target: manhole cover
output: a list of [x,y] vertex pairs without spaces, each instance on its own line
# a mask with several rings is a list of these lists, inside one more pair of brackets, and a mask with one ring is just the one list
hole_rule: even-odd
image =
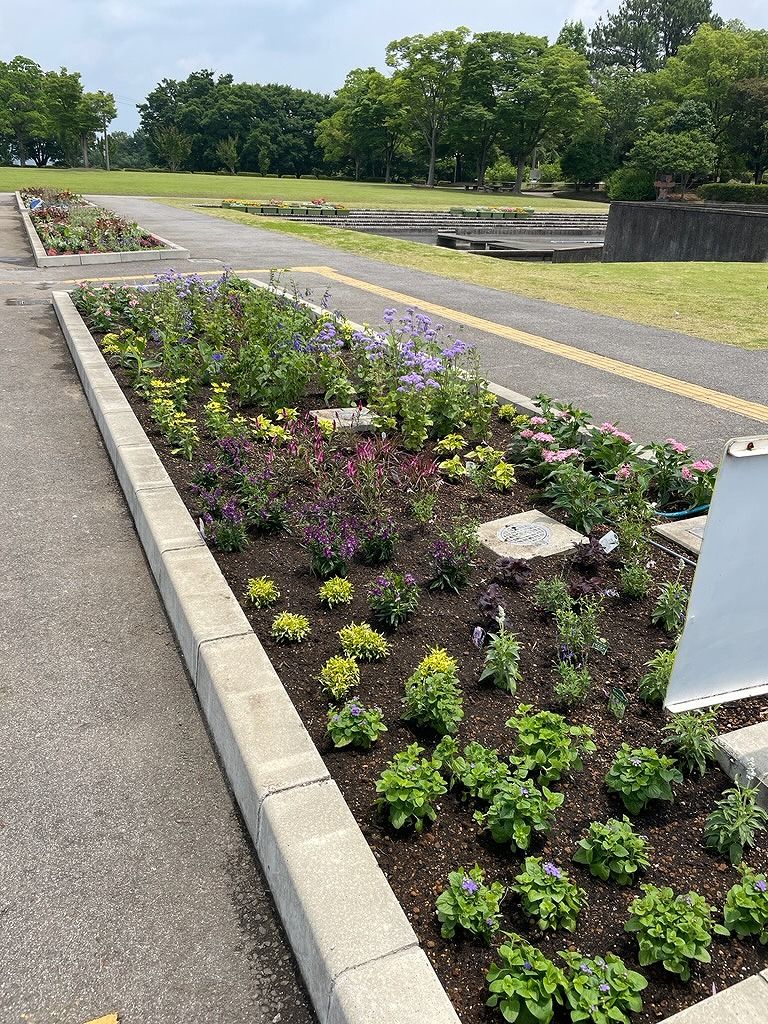
[[22,306],[45,305],[51,305],[51,299],[12,298],[7,298],[5,304],[9,306]]
[[550,530],[543,525],[531,523],[509,524],[498,531],[497,537],[504,543],[523,546],[542,546],[548,544],[551,536]]

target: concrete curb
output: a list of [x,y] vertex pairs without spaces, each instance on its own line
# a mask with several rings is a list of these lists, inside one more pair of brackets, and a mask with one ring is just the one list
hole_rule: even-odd
[[67,292],[53,292],[53,305],[86,395],[118,477],[224,769],[246,823],[319,1020],[321,1024],[460,1024],[459,1019],[373,854],[234,595],[197,530],[159,458]]
[[719,736],[716,741],[718,762],[725,773],[742,785],[758,788],[757,801],[768,809],[768,722],[764,721]]
[[130,262],[152,262],[175,259],[189,259],[189,251],[152,232],[147,232],[167,248],[119,252],[87,253],[49,256],[43,246],[30,215],[18,191],[15,191],[15,198],[37,267],[50,267],[74,265],[91,265]]

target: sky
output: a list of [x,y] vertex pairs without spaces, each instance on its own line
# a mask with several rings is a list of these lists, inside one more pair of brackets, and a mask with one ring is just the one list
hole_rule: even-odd
[[[237,81],[282,83],[331,94],[353,67],[375,66],[385,71],[385,47],[392,39],[464,25],[474,31],[518,31],[555,38],[565,19],[582,19],[588,28],[609,5],[608,0],[552,0],[538,5],[511,0],[439,0],[433,4],[417,0],[159,0],[37,0],[28,7],[17,0],[0,0],[0,61],[22,53],[48,70],[62,67],[81,72],[86,91],[104,90],[115,94],[119,114],[111,129],[133,131],[138,125],[136,106],[162,78],[182,79],[201,67],[232,74]],[[768,28],[768,4],[763,0],[715,0],[714,8],[724,19],[739,18],[751,28]]]

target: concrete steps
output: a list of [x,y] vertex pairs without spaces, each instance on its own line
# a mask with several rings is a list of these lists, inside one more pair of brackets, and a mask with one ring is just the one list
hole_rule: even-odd
[[[578,212],[540,212],[525,218],[506,220],[476,218],[468,218],[445,212],[421,211],[392,211],[352,210],[347,216],[337,217],[311,218],[311,222],[365,232],[384,234],[435,234],[439,232],[454,231],[461,234],[518,235],[585,235],[602,236],[605,231],[608,213]],[[300,221],[309,219],[301,215],[285,219]]]

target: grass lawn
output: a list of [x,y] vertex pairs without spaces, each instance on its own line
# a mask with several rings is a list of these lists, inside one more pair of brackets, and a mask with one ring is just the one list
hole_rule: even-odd
[[[768,267],[759,263],[698,263],[562,264],[511,262],[476,256],[434,246],[324,226],[267,218],[214,208],[207,213],[252,226],[293,235],[373,259],[590,311],[751,349],[768,349],[768,321],[766,317],[766,289],[768,285]],[[186,206],[191,204],[177,201],[171,205]]]
[[0,167],[0,191],[14,191],[27,186],[40,186],[70,190],[83,194],[128,195],[171,197],[282,199],[309,200],[321,197],[354,207],[390,209],[446,209],[451,205],[525,205],[544,210],[593,210],[607,212],[607,204],[575,200],[476,194],[444,189],[432,190],[404,185],[389,185],[319,180],[312,178],[271,178],[192,174],[71,169]]

